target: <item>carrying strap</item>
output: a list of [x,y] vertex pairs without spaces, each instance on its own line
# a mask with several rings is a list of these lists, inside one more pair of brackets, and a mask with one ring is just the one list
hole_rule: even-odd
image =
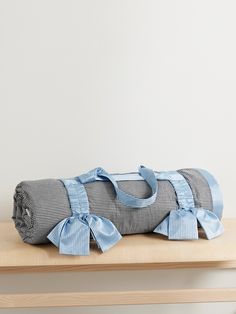
[[47,237],[54,245],[58,247],[61,254],[82,255],[89,255],[90,235],[96,242],[98,246],[103,252],[107,250],[117,243],[122,238],[114,224],[106,218],[89,213],[89,204],[86,190],[84,186],[85,183],[97,181],[108,181],[112,183],[118,199],[127,206],[141,208],[152,204],[156,201],[158,187],[157,180],[168,180],[172,185],[175,191],[177,197],[178,207],[170,211],[169,215],[154,229],[154,232],[163,234],[174,240],[185,239],[198,239],[198,221],[204,230],[208,239],[211,239],[222,234],[224,230],[223,226],[216,214],[206,209],[195,207],[195,204],[191,188],[185,178],[178,171],[154,172],[150,169],[140,166],[139,169],[139,174],[125,174],[126,180],[132,179],[140,179],[145,180],[150,187],[152,192],[151,196],[145,199],[140,199],[126,193],[119,188],[117,183],[118,177],[122,180],[122,176],[111,175],[101,168],[96,168],[85,174],[71,179],[61,179],[66,189],[72,213],[72,216],[64,219],[54,227]]
[[123,191],[119,188],[117,182],[111,174],[107,173],[104,169],[100,167],[94,169],[87,173],[75,178],[84,184],[90,182],[96,181],[100,178],[104,178],[112,183],[118,200],[125,205],[129,207],[136,208],[141,208],[146,207],[153,204],[156,200],[158,187],[156,177],[154,171],[150,169],[143,166],[139,166],[139,172],[140,176],[147,182],[151,189],[151,196],[147,198],[138,198]]

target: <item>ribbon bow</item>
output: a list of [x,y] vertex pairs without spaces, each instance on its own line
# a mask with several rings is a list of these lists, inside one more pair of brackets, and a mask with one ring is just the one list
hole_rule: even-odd
[[83,213],[79,213],[64,219],[55,226],[53,230],[49,233],[47,237],[53,244],[59,248],[59,254],[80,255],[89,255],[90,239],[90,232],[92,237],[96,242],[98,246],[103,252],[107,250],[117,243],[121,238],[120,234],[112,222],[107,219],[103,217],[97,216],[93,214]]
[[183,208],[171,210],[169,215],[155,228],[153,232],[162,234],[168,236],[168,239],[175,240],[194,239],[198,239],[198,222],[199,222],[205,233],[208,240],[216,237],[220,235],[224,232],[223,226],[218,217],[212,211],[202,208],[197,208],[196,207],[185,209]]

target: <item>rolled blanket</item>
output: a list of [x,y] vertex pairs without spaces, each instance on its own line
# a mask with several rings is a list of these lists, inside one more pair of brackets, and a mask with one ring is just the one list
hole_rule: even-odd
[[183,169],[176,171],[157,172],[141,166],[138,173],[108,174],[103,168],[96,168],[85,174],[70,179],[49,179],[29,181],[23,181],[16,186],[14,197],[14,206],[12,219],[14,220],[15,226],[24,242],[35,244],[51,242],[58,246],[61,254],[84,255],[89,255],[89,241],[90,237],[94,239],[103,252],[108,249],[121,239],[121,235],[154,232],[164,234],[170,239],[198,239],[198,229],[200,225],[204,230],[208,239],[218,236],[223,232],[223,227],[220,221],[223,207],[222,199],[218,184],[211,174],[205,170],[197,169]]

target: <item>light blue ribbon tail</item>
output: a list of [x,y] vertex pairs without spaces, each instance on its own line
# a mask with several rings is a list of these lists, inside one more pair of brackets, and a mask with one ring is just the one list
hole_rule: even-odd
[[162,235],[168,236],[169,234],[169,220],[170,216],[169,215],[152,231],[155,233],[164,234]]
[[49,233],[47,237],[53,244],[59,248],[59,254],[76,255],[83,255],[81,256],[89,255],[90,230],[88,226],[80,217],[76,216],[72,216],[63,220],[56,225],[53,230]]
[[121,238],[120,234],[112,222],[107,219],[91,214],[78,214],[65,219],[58,223],[48,235],[47,237],[53,244],[59,248],[59,254],[77,255],[84,256],[89,255],[90,241],[90,231],[92,235],[98,246],[103,252],[107,250],[116,244]]
[[171,210],[168,216],[155,228],[153,232],[162,234],[168,236],[168,239],[173,240],[191,240],[198,239],[198,222],[199,222],[205,233],[208,240],[216,237],[220,235],[224,232],[223,226],[217,215],[210,211],[203,208],[196,208],[184,209],[179,209]]
[[205,232],[207,239],[212,239],[221,235],[224,233],[224,228],[222,223],[216,214],[209,210],[201,208],[197,208],[196,216],[198,221]]
[[[85,256],[90,254],[90,235],[92,235],[98,246],[103,252],[107,250],[117,243],[121,238],[121,236],[114,224],[106,218],[98,216],[89,213],[89,204],[85,187],[79,180],[71,179],[63,179],[62,181],[67,191],[68,196],[72,213],[72,216],[64,219],[55,226],[47,236],[47,237],[53,244],[59,248],[59,253],[63,254]],[[94,171],[91,171],[86,178],[89,180],[94,180]]]
[[98,216],[91,214],[92,215],[88,215],[87,220],[88,224],[90,227],[91,233],[93,238],[97,244],[100,249],[101,249],[103,253],[115,245],[122,237],[120,233],[119,233],[117,229],[111,221],[103,217]]

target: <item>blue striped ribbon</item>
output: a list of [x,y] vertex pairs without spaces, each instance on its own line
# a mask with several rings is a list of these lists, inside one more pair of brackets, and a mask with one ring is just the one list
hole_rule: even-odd
[[171,210],[169,214],[154,230],[155,233],[159,233],[168,236],[169,239],[174,240],[184,240],[198,239],[198,221],[203,229],[206,235],[207,239],[211,239],[216,237],[222,234],[224,230],[223,226],[216,214],[209,210],[203,208],[199,208],[195,207],[193,195],[190,187],[185,178],[181,174],[176,171],[173,172],[159,173],[158,179],[162,180],[165,179],[170,181],[174,188],[176,193],[178,202],[179,208]]
[[103,217],[92,214],[89,213],[89,204],[86,191],[84,185],[77,180],[71,179],[65,179],[61,180],[64,184],[67,191],[71,209],[72,211],[72,216],[64,219],[56,225],[48,235],[47,237],[53,244],[59,248],[59,254],[80,255],[89,255],[90,238],[90,234],[102,251],[103,252],[109,249],[121,239],[121,236],[117,229],[111,221]]
[[[219,216],[222,210],[222,203],[217,184],[207,172],[201,171],[208,183],[212,192],[213,204],[214,210],[216,207],[216,213],[203,208],[196,208],[191,188],[185,178],[178,171],[154,172],[150,169],[141,166],[138,173],[116,174],[109,175],[102,167],[94,169],[83,175],[70,179],[61,179],[67,191],[72,212],[72,216],[64,219],[54,227],[47,237],[54,245],[58,247],[61,254],[80,255],[89,255],[90,235],[94,239],[98,246],[103,252],[107,250],[117,243],[122,237],[112,222],[106,218],[89,213],[89,204],[87,195],[84,184],[89,182],[109,180],[113,185],[118,199],[127,206],[140,208],[145,207],[153,203],[157,197],[158,185],[158,180],[168,180],[172,185],[176,192],[178,204],[178,208],[171,210],[169,214],[154,230],[154,232],[163,234],[174,240],[185,239],[198,239],[198,222],[204,230],[207,238],[211,239],[222,234],[224,230],[223,226],[219,219]],[[139,199],[127,194],[119,189],[116,181],[120,180],[146,180],[150,186],[153,194],[148,199]]]

